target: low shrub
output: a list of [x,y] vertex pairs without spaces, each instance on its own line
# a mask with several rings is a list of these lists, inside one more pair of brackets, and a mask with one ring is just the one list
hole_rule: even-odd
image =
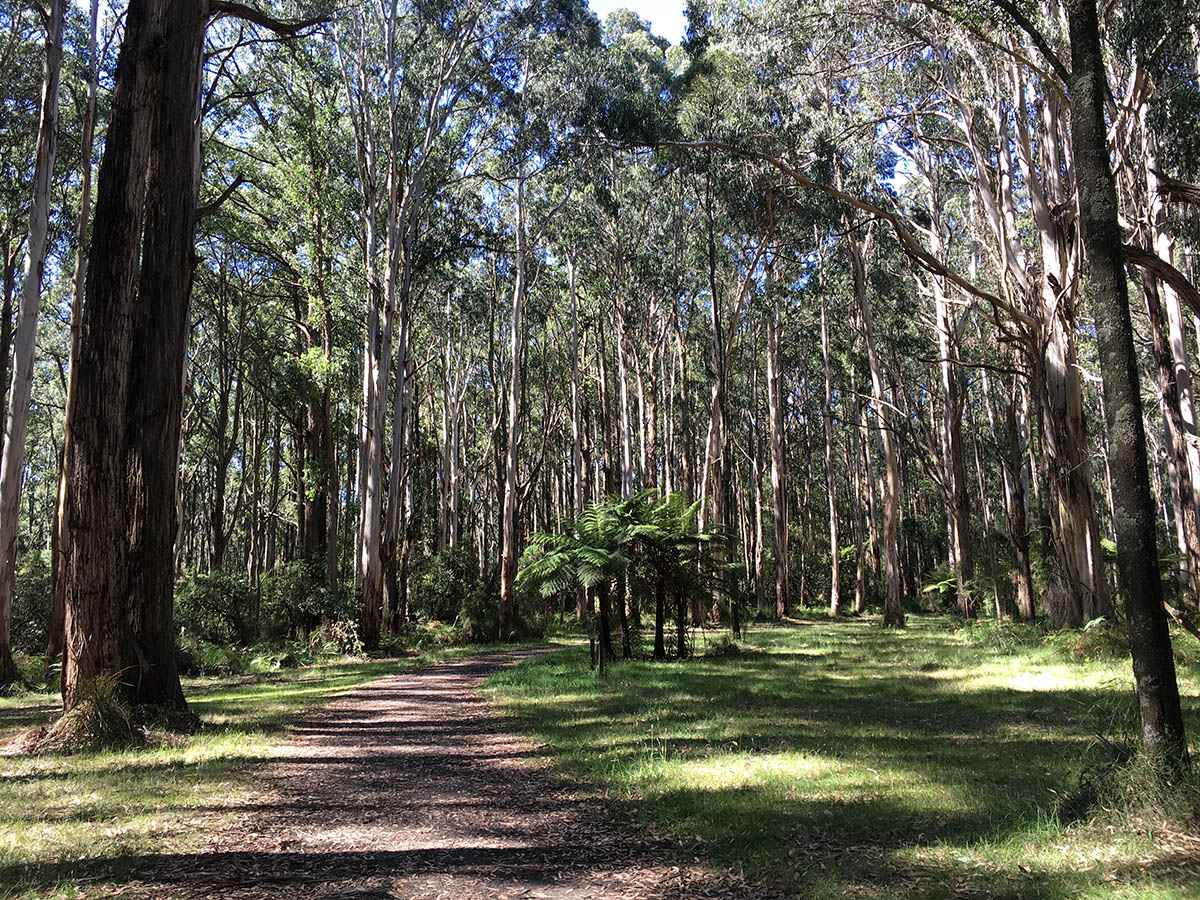
[[473,590],[464,597],[460,605],[457,622],[463,640],[473,643],[482,643],[496,641],[499,636],[499,604],[498,587],[494,589],[481,579]]
[[352,621],[345,619],[320,626],[310,634],[308,645],[317,656],[340,656],[361,657],[364,652],[364,646],[360,638],[357,625]]
[[415,564],[411,579],[410,611],[415,619],[422,622],[432,621],[451,622],[457,617],[464,601],[478,586],[480,579],[477,562],[473,552],[468,548],[459,546],[418,560]]
[[248,672],[250,660],[245,653],[231,646],[213,643],[201,640],[185,632],[177,643],[176,658],[180,674],[187,677],[239,675]]
[[1116,661],[1128,658],[1130,653],[1125,625],[1111,623],[1102,618],[1091,621],[1082,630],[1065,630],[1052,633],[1045,638],[1045,643],[1069,658],[1103,661]]
[[13,653],[13,661],[16,668],[20,682],[31,687],[40,687],[46,684],[48,680],[47,676],[57,677],[57,671],[48,674],[46,667],[44,655],[32,654],[18,650]]
[[89,751],[137,746],[144,743],[144,736],[134,722],[131,711],[118,695],[121,672],[101,677],[81,679],[76,688],[76,700],[74,706],[60,718],[49,726],[34,741],[33,748],[36,753],[68,754]]
[[714,640],[706,646],[703,654],[704,658],[727,659],[740,657],[745,650],[740,643],[729,635],[725,634]]
[[308,639],[321,623],[353,619],[357,612],[350,591],[343,586],[331,592],[324,586],[322,574],[306,560],[293,560],[264,575],[261,582],[261,636],[272,641],[278,641],[288,637]]
[[1003,651],[1011,651],[1020,648],[1042,645],[1046,639],[1046,631],[1042,624],[1035,622],[1031,623],[1004,621],[998,621],[994,619],[982,619],[964,623],[955,628],[955,632],[970,646],[987,647]]
[[204,642],[247,645],[257,640],[259,611],[258,597],[243,573],[216,572],[209,574],[190,574],[180,580],[175,589],[175,616],[177,624],[187,633]]

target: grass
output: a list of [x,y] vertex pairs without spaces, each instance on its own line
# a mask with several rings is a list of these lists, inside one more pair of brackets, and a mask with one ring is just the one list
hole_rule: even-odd
[[[257,770],[277,754],[278,739],[300,711],[373,679],[446,658],[465,655],[484,648],[461,647],[432,651],[401,660],[339,663],[256,676],[186,679],[184,685],[191,709],[201,717],[205,729],[179,745],[143,750],[0,760],[0,898],[26,896],[77,897],[77,881],[119,881],[128,861],[140,855],[196,845],[248,791]],[[46,720],[56,712],[57,695],[26,694],[0,698],[0,741]]]
[[[578,648],[534,659],[491,677],[488,690],[569,771],[616,801],[618,814],[757,883],[807,898],[845,897],[1155,898],[1200,896],[1200,842],[1154,821],[1132,825],[1062,822],[1056,810],[1095,754],[1097,732],[1118,741],[1133,724],[1132,681],[1126,661],[1072,658],[1052,642],[987,640],[955,630],[946,619],[913,618],[908,630],[884,630],[864,621],[824,622],[753,630],[736,652],[677,663],[632,662],[613,666],[605,681],[595,678]],[[1200,669],[1191,664],[1180,671],[1191,735],[1200,732],[1196,709]]]

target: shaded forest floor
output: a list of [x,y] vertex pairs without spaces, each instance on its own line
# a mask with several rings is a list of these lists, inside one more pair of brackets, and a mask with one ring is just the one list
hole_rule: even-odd
[[[684,663],[642,661],[616,665],[606,682],[594,678],[580,650],[539,657],[492,676],[487,687],[497,702],[571,774],[628,808],[645,833],[745,876],[752,896],[768,889],[803,898],[1059,898],[1200,896],[1200,821],[1165,822],[1153,812],[1132,818],[1092,807],[1080,817],[1081,783],[1097,775],[1108,756],[1098,734],[1117,745],[1137,726],[1128,661],[1087,657],[1089,646],[1103,651],[1105,640],[1088,638],[1067,648],[1031,628],[957,627],[951,619],[914,616],[905,631],[884,631],[868,621],[808,621],[792,627],[757,628],[732,648],[717,634],[697,639],[699,657]],[[1200,668],[1190,661],[1179,668],[1190,735],[1200,735]],[[1196,650],[1191,636],[1177,636],[1182,650]]]
[[[754,629],[732,648],[718,633],[697,637],[698,657],[684,663],[640,661],[615,665],[603,682],[588,669],[586,647],[542,653],[527,649],[462,658],[466,650],[408,660],[356,663],[248,678],[195,680],[186,684],[191,704],[208,724],[199,735],[147,752],[0,760],[0,896],[652,898],[681,897],[1158,898],[1200,896],[1200,830],[1195,823],[1104,817],[1072,823],[1058,811],[1098,762],[1096,733],[1118,743],[1135,720],[1126,661],[1080,657],[1029,629],[958,628],[947,618],[914,618],[906,631],[882,631],[867,621],[816,621]],[[52,697],[0,699],[0,739],[53,713]],[[1192,735],[1200,734],[1200,667],[1189,661],[1180,671]]]
[[[498,669],[544,651],[545,647],[478,654],[379,678],[381,664],[351,665],[265,684],[191,684],[192,705],[222,737],[206,732],[178,747],[146,752],[0,761],[0,896],[500,898],[522,896],[581,900],[732,896],[741,880],[678,860],[677,850],[620,824],[620,809],[582,796],[578,785],[550,768],[531,743],[515,736],[478,690],[483,679]],[[297,709],[374,675],[373,680],[295,718],[285,737],[268,735]],[[40,707],[9,708],[28,726]]]

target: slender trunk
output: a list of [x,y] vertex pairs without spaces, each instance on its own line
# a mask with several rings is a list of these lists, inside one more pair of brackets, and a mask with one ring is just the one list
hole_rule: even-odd
[[847,477],[853,492],[852,502],[856,561],[855,572],[855,600],[854,609],[856,614],[862,614],[866,605],[866,560],[863,522],[864,502],[862,485],[861,448],[861,433],[858,423],[859,418],[857,414],[860,403],[856,396],[855,403],[856,411],[851,434],[847,435],[846,456]]
[[822,416],[825,442],[824,447],[825,472],[828,497],[828,518],[830,553],[830,576],[829,607],[830,615],[837,616],[840,611],[840,566],[837,488],[834,454],[835,441],[833,425],[832,400],[832,374],[827,317],[828,297],[822,290],[820,312],[821,334],[821,347],[824,376],[824,392],[822,396]]
[[282,464],[280,422],[276,419],[272,440],[272,450],[269,464],[271,473],[265,522],[264,572],[274,571],[278,558],[277,531],[277,518]]
[[1193,492],[1185,426],[1181,415],[1177,374],[1172,355],[1163,334],[1160,288],[1152,275],[1142,273],[1143,294],[1146,302],[1157,374],[1165,435],[1165,454],[1170,480],[1172,504],[1174,508],[1180,582],[1184,591],[1196,596],[1197,576],[1200,571],[1200,537],[1192,503]]
[[612,640],[611,625],[611,586],[607,580],[603,580],[597,584],[597,591],[599,599],[600,653],[602,659],[611,661],[616,658]]
[[[76,391],[80,319],[87,265],[87,241],[91,214],[92,166],[99,71],[98,44],[99,0],[91,0],[89,20],[88,83],[80,149],[81,180],[80,185],[80,210],[76,230],[76,254],[71,286],[70,343],[68,363],[68,387],[66,391],[63,448],[69,441],[69,413]],[[63,651],[65,606],[62,551],[65,531],[70,527],[66,519],[66,478],[61,453],[53,532],[56,551],[52,556],[52,611],[45,657],[48,667]],[[7,358],[7,347],[0,349],[0,358]]]
[[[584,506],[584,464],[582,448],[582,411],[580,374],[580,341],[575,256],[569,249],[566,256],[568,272],[568,288],[571,311],[571,384],[570,388],[572,452],[571,460],[572,478],[572,516],[579,516]],[[587,590],[579,584],[576,588],[576,618],[581,621],[587,613]]]
[[678,660],[682,660],[687,656],[686,631],[686,606],[685,597],[682,591],[677,591],[675,595],[676,655]]
[[789,589],[789,548],[788,544],[787,469],[784,410],[782,395],[784,384],[779,358],[779,333],[781,326],[781,301],[776,290],[773,311],[768,325],[767,382],[770,427],[771,473],[774,534],[776,615],[780,618],[784,617],[790,604]]
[[661,660],[666,658],[664,634],[665,606],[666,600],[665,581],[660,577],[655,580],[655,634],[653,655],[654,659]]
[[[11,236],[6,232],[2,249],[3,255],[0,264],[3,268],[3,296],[0,302],[0,410],[7,410],[7,399],[10,373],[9,368],[13,332],[13,306],[16,287],[16,265],[20,245],[14,246]],[[2,456],[5,443],[4,430],[0,427],[0,456]]]
[[952,308],[939,282],[935,279],[933,288],[938,326],[939,364],[943,394],[942,438],[944,455],[943,468],[949,511],[949,538],[953,568],[957,582],[957,599],[959,612],[968,619],[975,614],[974,577],[974,555],[970,532],[970,503],[962,435],[962,420],[965,399],[958,367],[958,347]]
[[882,538],[885,567],[885,609],[883,623],[889,626],[904,626],[905,620],[902,604],[902,593],[899,533],[901,472],[899,456],[890,427],[882,366],[875,348],[871,312],[866,293],[866,272],[863,252],[857,238],[852,233],[849,240],[855,292],[859,307],[873,390],[873,404],[884,459],[883,520]]
[[627,609],[628,582],[626,577],[623,573],[617,580],[617,590],[616,601],[622,648],[622,659],[633,659],[632,646],[632,639],[630,621]]
[[618,404],[621,450],[621,498],[627,500],[632,496],[634,488],[633,442],[627,369],[626,332],[623,314],[619,307],[613,311],[616,322],[616,354],[618,366]]
[[1005,494],[1005,505],[1012,564],[1011,575],[1018,616],[1024,621],[1031,621],[1034,616],[1034,608],[1029,539],[1026,509],[1026,492],[1022,475],[1025,458],[1021,445],[1021,432],[1017,419],[1017,397],[1010,395],[1004,403],[1005,415],[1003,441],[1000,445],[1004,454],[1002,469]]
[[518,509],[518,447],[521,425],[519,394],[524,343],[522,315],[526,290],[526,244],[525,175],[518,176],[516,187],[516,244],[514,266],[515,271],[510,326],[510,366],[507,401],[508,419],[508,430],[504,469],[502,520],[502,547],[499,616],[501,641],[512,635],[516,610],[514,590],[518,549],[517,523]]
[[11,631],[18,545],[18,520],[23,476],[26,438],[29,420],[37,326],[47,242],[53,170],[56,153],[58,113],[58,95],[65,0],[50,0],[45,33],[45,54],[38,134],[36,143],[33,188],[26,248],[26,258],[14,337],[12,376],[0,463],[0,686],[16,680],[16,673],[11,654]]

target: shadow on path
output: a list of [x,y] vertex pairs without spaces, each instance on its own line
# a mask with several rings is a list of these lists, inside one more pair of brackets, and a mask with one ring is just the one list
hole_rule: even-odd
[[549,770],[528,744],[506,731],[502,718],[482,701],[477,686],[489,673],[543,651],[519,650],[466,658],[392,676],[353,691],[328,706],[304,715],[282,750],[282,758],[262,768],[260,785],[246,803],[230,807],[233,815],[194,850],[22,869],[20,880],[49,887],[68,877],[80,884],[126,882],[130,891],[156,896],[202,897],[581,898],[646,898],[727,896],[727,890],[698,868],[673,866],[669,847],[644,842],[576,796],[575,785]]

